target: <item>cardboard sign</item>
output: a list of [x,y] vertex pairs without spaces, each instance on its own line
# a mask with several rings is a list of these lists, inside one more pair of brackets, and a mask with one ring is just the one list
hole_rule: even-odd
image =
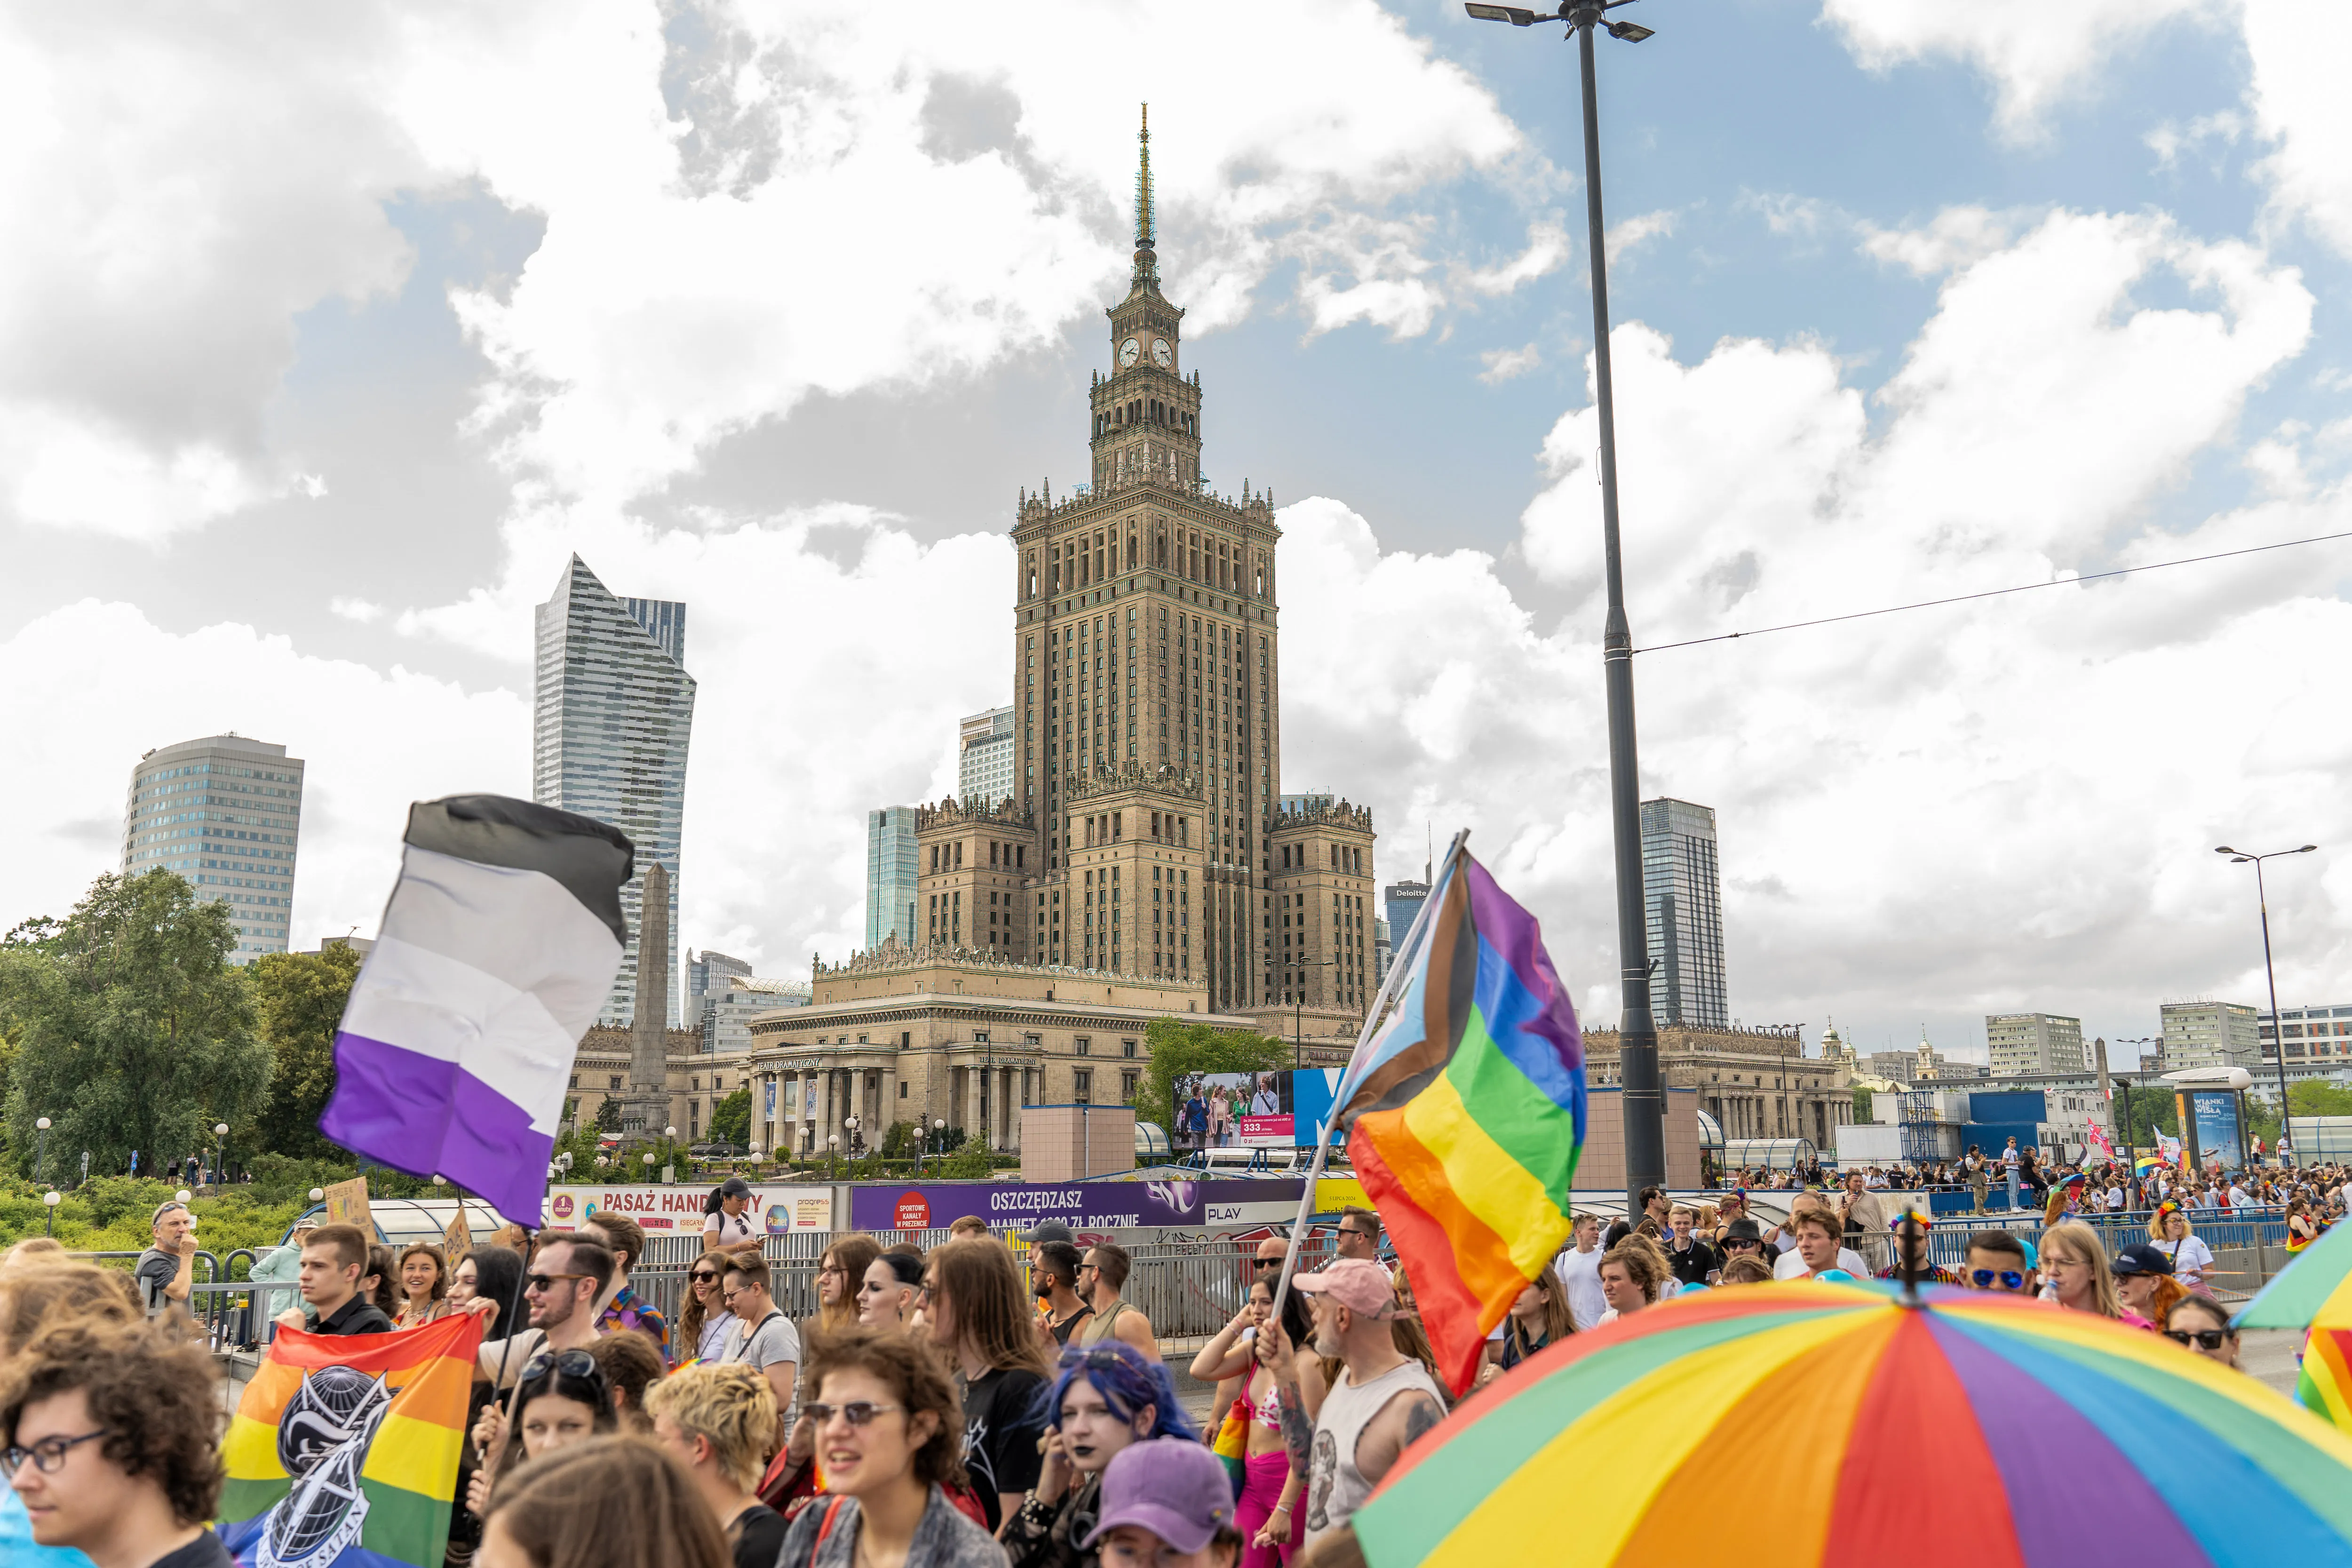
[[370,1211],[366,1181],[363,1176],[328,1186],[322,1190],[326,1224],[355,1224],[366,1235],[373,1237],[374,1228]]
[[461,1200],[455,1215],[444,1231],[443,1245],[444,1255],[452,1268],[473,1246],[467,1212]]

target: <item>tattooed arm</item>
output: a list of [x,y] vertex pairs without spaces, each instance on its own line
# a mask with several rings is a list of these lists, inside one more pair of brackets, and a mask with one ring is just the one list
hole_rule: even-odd
[[1257,1358],[1275,1381],[1286,1452],[1294,1480],[1307,1476],[1316,1419],[1308,1414],[1299,1382],[1298,1361],[1281,1324],[1270,1321],[1261,1327],[1255,1342]]
[[1377,1485],[1414,1441],[1441,1424],[1445,1415],[1438,1401],[1424,1392],[1411,1389],[1394,1396],[1363,1429],[1358,1437],[1355,1466],[1367,1481]]

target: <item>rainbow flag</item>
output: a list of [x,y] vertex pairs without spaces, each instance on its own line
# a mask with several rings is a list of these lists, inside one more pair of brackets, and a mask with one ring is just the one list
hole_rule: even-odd
[[437,1568],[444,1559],[480,1324],[473,1314],[457,1314],[405,1332],[337,1337],[281,1330],[243,1396],[222,1446],[225,1471],[219,1534],[241,1568],[270,1563],[321,1568]]
[[1380,1032],[1360,1045],[1334,1093],[1356,1173],[1392,1235],[1441,1370],[1459,1394],[1475,1375],[1485,1339],[1526,1286],[1555,1256],[1570,1228],[1570,1184],[1585,1135],[1587,1102],[1580,1035],[1569,998],[1542,945],[1536,920],[1507,896],[1474,858],[1457,848],[1433,889],[1401,1001]]
[[2239,1312],[2232,1322],[2239,1328],[2300,1328],[2309,1331],[2302,1352],[2295,1397],[2304,1407],[2342,1430],[2352,1432],[2352,1226],[2337,1226],[2295,1252],[2289,1264]]

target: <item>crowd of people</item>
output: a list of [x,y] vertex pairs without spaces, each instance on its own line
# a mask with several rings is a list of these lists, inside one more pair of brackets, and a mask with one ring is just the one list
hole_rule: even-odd
[[[1005,1238],[968,1219],[929,1250],[856,1234],[834,1237],[818,1262],[815,1312],[796,1322],[781,1306],[758,1238],[717,1204],[674,1322],[632,1285],[646,1237],[628,1217],[594,1212],[575,1227],[503,1237],[451,1258],[431,1245],[387,1249],[349,1225],[315,1225],[291,1238],[293,1293],[278,1324],[323,1336],[399,1333],[466,1313],[482,1325],[446,1562],[485,1568],[1278,1568],[1355,1561],[1349,1521],[1410,1447],[1500,1377],[1550,1347],[1685,1292],[1868,1276],[2028,1296],[2168,1337],[2185,1351],[2234,1366],[2239,1342],[2208,1282],[2214,1260],[2181,1203],[2162,1201],[2141,1238],[2111,1256],[2096,1230],[2057,1211],[2036,1242],[2007,1228],[1974,1233],[1958,1268],[1930,1258],[1927,1215],[1888,1208],[1864,1172],[1835,1192],[1801,1192],[1769,1224],[1736,1188],[1697,1204],[1647,1188],[1627,1219],[1577,1215],[1567,1244],[1508,1308],[1462,1402],[1452,1398],[1419,1322],[1407,1270],[1384,1256],[1380,1215],[1355,1207],[1338,1216],[1330,1260],[1280,1285],[1291,1244],[1276,1234],[1255,1245],[1243,1303],[1189,1363],[1190,1377],[1217,1391],[1205,1423],[1188,1415],[1145,1310],[1128,1297],[1129,1254],[1048,1223],[1026,1235],[1026,1273]],[[168,1204],[153,1215],[153,1247],[128,1274],[74,1260],[54,1243],[22,1241],[0,1263],[0,1458],[12,1484],[0,1514],[0,1561],[110,1568],[221,1568],[230,1558],[213,1530],[222,1476],[218,1375],[186,1315],[186,1211]],[[2289,1199],[2324,1215],[2341,1182]]]
[[2352,1167],[2335,1164],[2229,1169],[2212,1162],[2195,1177],[2162,1163],[2127,1170],[2120,1162],[2064,1163],[2010,1137],[1998,1151],[1970,1145],[1958,1160],[1862,1165],[1842,1173],[1828,1173],[1816,1162],[1792,1168],[1743,1170],[1723,1179],[1735,1191],[1796,1192],[1842,1186],[1856,1179],[1872,1192],[1964,1192],[1971,1194],[1975,1213],[2043,1211],[2063,1198],[2065,1213],[2121,1213],[2147,1211],[2168,1200],[2189,1209],[2219,1212],[2282,1210],[2300,1202],[2310,1231],[2305,1242],[2347,1214],[2352,1198]]

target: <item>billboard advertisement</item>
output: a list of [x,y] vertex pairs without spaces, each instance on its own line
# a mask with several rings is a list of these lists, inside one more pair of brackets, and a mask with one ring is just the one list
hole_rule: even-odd
[[1045,1220],[1058,1221],[1076,1230],[1101,1230],[1164,1226],[1197,1226],[1202,1218],[1202,1184],[1193,1180],[1138,1182],[1092,1182],[1055,1185],[997,1183],[871,1184],[852,1188],[850,1226],[857,1230],[941,1228],[965,1216],[979,1217],[994,1232],[1024,1231]]
[[2219,1163],[2225,1171],[2241,1168],[2245,1163],[2245,1152],[2240,1132],[2237,1092],[2225,1090],[2184,1090],[2193,1125],[2194,1144],[2200,1167]]
[[1293,1118],[1286,1089],[1286,1072],[1199,1073],[1179,1075],[1173,1083],[1176,1126],[1171,1131],[1173,1146],[1180,1154],[1202,1150],[1293,1146]]
[[[709,1187],[690,1184],[575,1184],[552,1187],[548,1202],[551,1226],[573,1226],[601,1209],[627,1215],[650,1235],[699,1234],[703,1228]],[[832,1229],[832,1188],[794,1185],[755,1186],[747,1217],[769,1234]]]

